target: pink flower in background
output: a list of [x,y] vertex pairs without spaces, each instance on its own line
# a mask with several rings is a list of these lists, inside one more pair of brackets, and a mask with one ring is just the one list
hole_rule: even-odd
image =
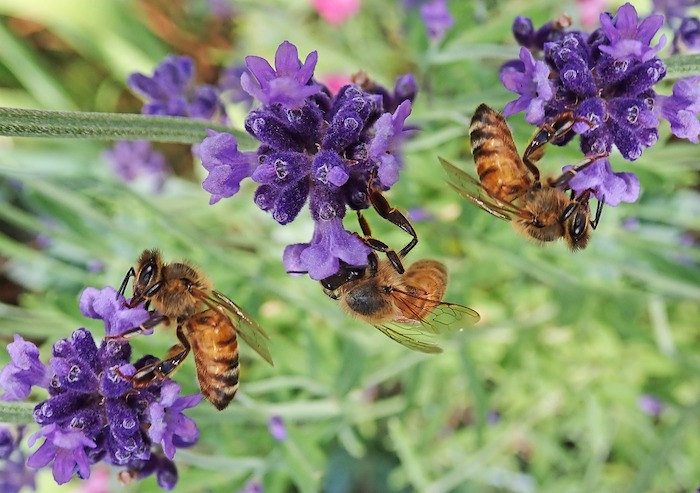
[[322,19],[332,25],[340,25],[358,12],[360,6],[361,0],[310,0],[310,2]]
[[332,95],[336,95],[342,87],[352,83],[350,76],[345,74],[339,73],[334,73],[319,77],[320,82],[322,82],[330,91]]
[[579,7],[580,22],[584,28],[591,28],[598,25],[600,14],[605,11],[609,3],[609,0],[578,0],[577,3]]

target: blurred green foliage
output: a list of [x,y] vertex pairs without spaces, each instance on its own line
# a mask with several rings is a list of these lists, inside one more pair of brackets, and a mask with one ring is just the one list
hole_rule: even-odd
[[[677,492],[694,490],[700,482],[700,283],[698,149],[673,139],[663,126],[659,143],[634,164],[613,155],[613,168],[638,173],[644,190],[638,203],[607,208],[587,250],[572,254],[562,243],[540,247],[516,235],[511,226],[466,203],[446,186],[438,154],[473,172],[466,135],[471,111],[482,101],[500,109],[513,97],[498,84],[498,66],[517,54],[509,29],[515,14],[531,15],[537,25],[565,11],[577,19],[578,5],[550,0],[504,0],[449,2],[457,23],[440,46],[429,45],[417,10],[407,11],[400,0],[364,1],[359,14],[338,28],[323,23],[307,3],[292,0],[236,1],[232,21],[213,25],[205,1],[105,0],[51,0],[0,0],[0,106],[65,110],[138,112],[140,105],[125,89],[125,76],[134,71],[150,72],[167,53],[188,51],[209,64],[199,74],[205,81],[219,65],[242,60],[249,53],[269,58],[285,38],[296,44],[302,57],[312,49],[320,52],[316,78],[362,71],[389,86],[397,75],[413,70],[422,87],[410,121],[423,129],[407,146],[403,177],[387,196],[398,208],[424,208],[434,219],[415,223],[421,240],[411,258],[431,257],[446,262],[451,272],[447,300],[472,306],[482,314],[482,321],[470,331],[442,342],[446,352],[435,357],[409,352],[366,324],[351,319],[308,278],[286,276],[281,260],[284,246],[311,238],[312,222],[304,211],[294,223],[281,228],[253,204],[251,182],[235,197],[210,207],[200,184],[204,171],[182,159],[173,162],[179,176],[170,180],[161,196],[116,180],[101,155],[105,142],[10,139],[0,140],[0,249],[3,273],[0,336],[5,345],[15,332],[40,343],[47,356],[53,342],[83,325],[101,335],[101,325],[80,316],[76,300],[85,286],[116,286],[143,248],[159,247],[168,260],[188,258],[210,275],[216,288],[253,313],[270,334],[275,367],[270,367],[243,345],[241,392],[223,413],[204,403],[190,412],[202,430],[199,446],[176,454],[181,477],[176,491],[235,491],[251,479],[261,480],[266,492],[591,492]],[[175,338],[167,329],[133,340],[136,354],[164,354]],[[580,158],[574,146],[550,149],[541,164],[551,174]],[[375,235],[395,247],[408,241],[401,231],[369,214]],[[289,430],[288,440],[276,443],[265,426],[271,415],[282,415]],[[663,401],[664,411],[656,418],[642,412],[637,400],[647,393]],[[519,114],[509,119],[518,145],[523,147],[533,130]],[[197,390],[193,364],[190,360],[175,377],[189,393]],[[175,35],[164,36],[158,11],[179,28]],[[152,478],[127,488],[140,491],[158,491]],[[243,109],[231,108],[233,126],[242,128]],[[39,489],[53,490],[48,472],[43,472]],[[640,13],[647,13],[651,2],[638,2]]]

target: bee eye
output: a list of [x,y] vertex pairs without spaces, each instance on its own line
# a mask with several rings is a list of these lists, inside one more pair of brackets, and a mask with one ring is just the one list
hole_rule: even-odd
[[139,285],[144,286],[148,286],[153,276],[156,269],[154,264],[150,263],[149,262],[139,274],[139,278],[138,281]]

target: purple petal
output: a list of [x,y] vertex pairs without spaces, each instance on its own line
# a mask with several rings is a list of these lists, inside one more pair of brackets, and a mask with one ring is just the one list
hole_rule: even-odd
[[222,198],[230,197],[236,194],[240,189],[240,182],[245,178],[250,177],[258,163],[257,156],[255,152],[238,152],[237,142],[233,134],[210,131],[210,137],[206,137],[199,147],[198,151],[203,167],[209,171],[208,175],[202,183],[202,187],[212,195],[210,204],[216,203]]
[[[597,160],[587,167],[580,171],[570,180],[569,185],[578,195],[587,190],[591,190],[597,199],[603,201],[607,205],[615,207],[621,202],[634,202],[638,199],[640,191],[640,186],[638,178],[632,173],[613,173],[609,160],[606,158]],[[570,169],[566,166],[563,170]]]
[[[289,271],[293,270],[307,272],[312,279],[320,280],[338,273],[340,259],[350,265],[359,266],[366,265],[370,249],[355,235],[343,229],[341,218],[334,218],[327,221],[316,221],[312,242],[304,248],[292,245],[286,248],[284,256],[285,268]],[[298,254],[298,258],[294,258],[294,254]]]
[[32,386],[39,386],[47,389],[51,379],[49,370],[39,359],[39,350],[34,344],[26,341],[19,335],[14,335],[14,342],[8,344],[7,349],[12,361],[0,371],[0,386],[5,392],[0,399],[5,401],[22,400],[30,394]]

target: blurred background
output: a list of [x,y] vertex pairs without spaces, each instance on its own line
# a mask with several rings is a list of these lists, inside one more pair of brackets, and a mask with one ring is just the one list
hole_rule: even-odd
[[[126,87],[126,76],[137,71],[148,75],[168,53],[189,55],[196,61],[197,82],[214,82],[222,69],[253,53],[269,60],[284,39],[296,44],[302,59],[312,50],[319,51],[316,79],[331,84],[361,70],[389,88],[398,75],[412,71],[420,85],[410,122],[422,130],[405,145],[405,165],[399,182],[386,195],[393,205],[411,213],[421,241],[408,259],[436,258],[451,271],[447,300],[473,307],[483,320],[467,332],[442,340],[443,355],[417,354],[393,342],[371,326],[350,318],[310,278],[286,276],[281,257],[286,244],[309,241],[314,226],[306,211],[284,228],[253,204],[254,184],[247,180],[238,195],[212,206],[200,183],[206,174],[185,145],[156,144],[171,172],[157,192],[148,177],[123,182],[103,154],[110,142],[0,138],[0,340],[5,346],[16,332],[37,343],[47,357],[52,343],[82,326],[103,335],[101,323],[81,317],[77,301],[84,287],[117,286],[142,249],[159,247],[168,261],[187,258],[211,276],[214,286],[251,312],[271,336],[272,368],[243,345],[241,387],[235,401],[221,413],[205,402],[189,412],[202,430],[199,445],[176,454],[180,475],[177,491],[353,492],[693,492],[700,484],[700,213],[698,149],[660,129],[660,142],[632,164],[612,155],[613,169],[638,173],[643,191],[638,203],[607,207],[587,249],[573,254],[562,241],[542,248],[517,235],[510,226],[465,202],[446,185],[438,154],[473,173],[467,130],[472,111],[482,101],[499,110],[514,97],[497,82],[499,65],[518,56],[510,28],[515,15],[532,16],[536,27],[566,12],[578,26],[598,17],[591,9],[616,11],[618,4],[540,0],[467,0],[447,2],[456,23],[441,41],[429,39],[416,1],[378,0],[362,2],[356,13],[339,22],[305,0],[145,0],[0,0],[0,105],[25,108],[140,113],[141,103]],[[133,340],[136,354],[164,354],[174,342],[174,334],[166,329]],[[92,483],[112,491],[159,491],[153,477],[124,487],[118,484],[115,472],[93,471]],[[546,175],[580,159],[577,146],[549,149],[540,166]],[[410,238],[372,213],[368,217],[376,237],[399,249]],[[508,119],[521,150],[533,131],[520,113]],[[192,357],[174,377],[188,394],[197,390]],[[228,109],[232,126],[241,129],[248,106],[232,103]],[[287,438],[278,441],[267,427],[272,416],[281,416]],[[38,491],[57,490],[49,471],[39,472]],[[76,479],[61,490],[85,491],[86,484]],[[634,2],[641,16],[651,12],[651,2]]]

